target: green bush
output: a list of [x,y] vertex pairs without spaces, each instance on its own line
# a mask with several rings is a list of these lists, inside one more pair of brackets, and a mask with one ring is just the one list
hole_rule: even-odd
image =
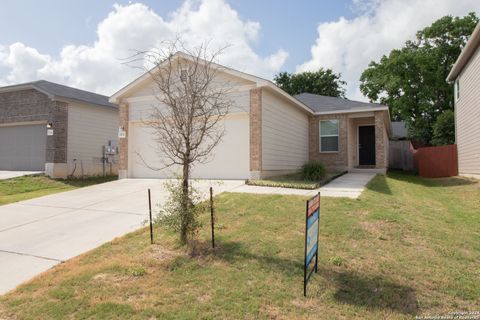
[[185,229],[187,237],[187,242],[193,240],[202,224],[198,219],[199,215],[205,211],[207,207],[206,202],[202,202],[202,194],[191,183],[188,190],[187,199],[188,200],[187,209],[186,211],[182,205],[182,201],[184,201],[182,179],[177,179],[173,180],[168,180],[163,184],[168,193],[168,197],[165,202],[160,206],[158,206],[158,211],[155,222],[160,224],[166,228],[172,230],[181,234],[183,228]]
[[303,179],[309,181],[318,181],[325,177],[326,173],[326,170],[323,164],[319,161],[310,161],[302,166],[301,170],[301,174]]

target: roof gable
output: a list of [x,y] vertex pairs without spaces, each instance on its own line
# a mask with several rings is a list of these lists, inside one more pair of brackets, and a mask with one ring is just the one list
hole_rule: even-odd
[[[119,103],[120,99],[133,95],[135,92],[146,88],[149,83],[153,82],[152,75],[159,71],[166,62],[154,67],[121,89],[110,97],[109,101],[115,103]],[[221,73],[231,77],[237,81],[245,84],[260,85],[264,85],[269,81],[252,75],[229,68],[212,62],[213,66],[220,70]],[[194,62],[195,57],[182,52],[177,52],[172,57],[172,59],[182,59],[188,62]],[[200,62],[205,62],[204,60],[200,60]]]
[[51,100],[64,100],[75,101],[102,106],[117,108],[115,104],[110,103],[107,96],[102,95],[87,91],[74,88],[43,80],[39,80],[37,81],[9,86],[1,87],[0,92],[15,91],[27,89],[34,89],[47,95]]

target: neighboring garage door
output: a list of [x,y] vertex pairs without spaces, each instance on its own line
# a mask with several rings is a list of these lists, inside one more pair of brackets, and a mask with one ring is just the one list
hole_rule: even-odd
[[[225,134],[222,141],[214,150],[210,162],[196,165],[192,171],[192,178],[217,179],[245,179],[249,177],[249,120],[248,115],[231,115],[225,121]],[[160,169],[164,166],[156,149],[152,134],[152,129],[148,128],[141,124],[130,124],[129,141],[129,177],[136,178],[163,178],[176,176],[181,172],[178,167],[160,170],[154,170],[150,168]]]
[[39,125],[0,126],[0,170],[45,171],[46,149],[46,129],[44,124]]

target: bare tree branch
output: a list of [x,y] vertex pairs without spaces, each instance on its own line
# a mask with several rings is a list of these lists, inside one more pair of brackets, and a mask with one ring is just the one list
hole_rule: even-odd
[[196,163],[206,163],[212,159],[215,147],[220,143],[225,133],[224,120],[232,104],[230,96],[232,85],[224,79],[220,79],[220,72],[222,67],[215,63],[219,56],[225,48],[212,52],[208,49],[208,44],[201,45],[193,50],[187,49],[180,40],[176,38],[175,42],[164,42],[160,48],[150,51],[140,51],[130,57],[129,63],[138,63],[143,61],[143,65],[153,64],[154,67],[147,70],[154,82],[153,94],[156,102],[151,106],[151,112],[146,119],[142,120],[144,126],[152,128],[157,153],[164,166],[157,168],[147,163],[146,159],[138,154],[144,165],[153,170],[162,170],[177,164],[183,167],[183,171],[188,177],[192,166]]

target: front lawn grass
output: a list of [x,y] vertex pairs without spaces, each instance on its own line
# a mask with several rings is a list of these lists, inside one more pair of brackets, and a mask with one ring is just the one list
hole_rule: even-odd
[[302,178],[302,173],[295,173],[284,175],[279,176],[275,176],[263,179],[248,179],[245,184],[256,186],[276,187],[291,188],[312,190],[317,189],[347,172],[327,172],[321,180],[317,181],[306,180]]
[[51,179],[43,175],[32,175],[30,176],[25,176],[4,180],[0,180],[0,205],[11,203],[60,192],[71,190],[82,187],[105,182],[117,179],[117,176],[105,176],[92,177],[81,179]]
[[149,245],[148,228],[137,231],[60,265],[0,298],[0,318],[39,319],[273,319],[411,319],[416,315],[446,315],[449,311],[478,310],[480,297],[480,183],[459,178],[427,180],[415,176],[392,173],[386,177],[380,175],[373,179],[359,200],[340,198],[323,198],[321,203],[319,272],[311,278],[307,299],[303,297],[303,264],[305,209],[305,198],[294,196],[241,194],[227,193],[216,197],[217,233],[215,253],[207,249],[209,242],[208,214],[202,217],[206,224],[199,234],[199,245],[205,253],[192,257],[176,244],[176,236],[157,225],[155,229],[155,245]]

